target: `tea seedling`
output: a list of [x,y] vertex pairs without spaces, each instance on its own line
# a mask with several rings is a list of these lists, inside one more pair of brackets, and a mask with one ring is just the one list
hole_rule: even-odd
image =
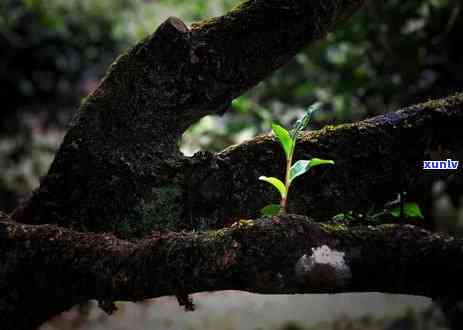
[[292,183],[294,179],[310,170],[312,168],[316,166],[328,164],[334,164],[334,160],[328,160],[316,158],[313,158],[309,160],[298,160],[296,163],[292,164],[294,152],[296,144],[297,135],[308,125],[314,111],[318,110],[322,104],[316,103],[311,106],[303,117],[297,121],[293,128],[289,131],[281,126],[274,123],[272,125],[272,130],[276,137],[277,137],[283,148],[286,156],[286,166],[284,182],[277,178],[273,177],[260,176],[258,180],[266,181],[275,187],[279,192],[281,196],[280,204],[270,204],[264,207],[261,211],[262,214],[267,215],[274,215],[280,213],[285,213],[287,208],[288,194]]

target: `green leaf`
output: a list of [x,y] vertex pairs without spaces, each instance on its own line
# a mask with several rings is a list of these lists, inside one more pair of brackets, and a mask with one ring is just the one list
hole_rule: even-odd
[[305,173],[309,170],[309,166],[310,162],[309,160],[300,160],[295,163],[292,166],[290,170],[290,177],[289,179],[291,183],[296,177],[297,177]]
[[347,218],[346,213],[339,213],[332,217],[332,220],[335,221],[343,221]]
[[334,221],[339,221],[337,222],[344,221],[349,221],[354,220],[354,216],[352,215],[352,211],[351,211],[344,213],[340,213],[332,217],[333,222]]
[[290,182],[291,182],[297,177],[305,173],[313,167],[320,165],[329,164],[334,164],[334,161],[330,160],[325,160],[317,158],[314,158],[310,160],[301,160],[297,161],[294,165],[293,164],[290,170]]
[[328,160],[316,158],[312,158],[310,161],[309,166],[308,164],[309,168],[310,169],[316,166],[323,165],[331,164],[333,165],[336,163],[332,160]]
[[296,136],[299,132],[303,130],[307,127],[309,123],[313,113],[321,108],[322,104],[323,103],[317,102],[310,106],[304,116],[301,118],[296,122],[291,130],[290,135],[294,141]]
[[278,179],[273,177],[268,177],[262,176],[258,178],[260,179],[259,180],[265,181],[273,185],[280,193],[282,198],[285,198],[287,193],[286,188],[284,184],[281,180]]
[[285,152],[287,159],[289,159],[293,150],[293,140],[286,129],[276,124],[272,124],[272,129],[274,133],[278,138]]
[[406,216],[413,218],[419,218],[423,219],[424,217],[418,204],[411,202],[404,204],[404,212]]
[[[408,202],[404,204],[404,216],[408,218],[424,218],[421,212],[420,208],[416,203],[412,202]],[[399,206],[390,210],[391,215],[395,217],[400,217],[400,206]]]
[[269,204],[260,210],[261,212],[261,214],[269,216],[278,215],[282,209],[281,205],[277,204]]

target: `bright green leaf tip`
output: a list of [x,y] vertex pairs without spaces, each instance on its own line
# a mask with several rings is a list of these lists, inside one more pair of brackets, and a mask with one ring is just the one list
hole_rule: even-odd
[[293,164],[290,170],[290,182],[291,182],[297,177],[305,173],[311,169],[311,168],[316,166],[330,164],[334,164],[334,160],[325,160],[317,158],[314,158],[310,160],[300,160]]
[[280,193],[282,198],[285,198],[287,193],[286,188],[283,182],[277,178],[271,177],[260,176],[259,179],[259,180],[268,182],[269,183],[273,185]]
[[298,120],[294,125],[290,132],[291,136],[294,140],[297,135],[297,134],[303,130],[308,126],[311,119],[313,113],[318,110],[322,107],[322,103],[320,102],[316,102],[309,107],[303,117]]
[[334,164],[336,163],[332,160],[318,159],[320,158],[314,158],[310,160],[310,165],[308,166],[312,167],[320,165],[330,164]]
[[[404,216],[408,218],[419,218],[423,219],[424,217],[419,206],[416,203],[412,202],[408,202],[404,204]],[[396,207],[389,212],[395,217],[400,217],[400,207]]]
[[293,150],[293,148],[294,142],[289,133],[286,129],[281,126],[274,123],[272,123],[272,129],[275,135],[279,140],[285,152],[287,159],[289,159]]

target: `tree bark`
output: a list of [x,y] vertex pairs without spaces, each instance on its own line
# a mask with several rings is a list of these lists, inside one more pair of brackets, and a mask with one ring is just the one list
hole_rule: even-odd
[[[324,218],[351,210],[363,211],[376,207],[383,207],[384,203],[395,199],[399,192],[406,191],[421,177],[428,174],[422,170],[424,160],[429,160],[438,156],[445,160],[450,155],[455,155],[455,151],[463,149],[463,94],[458,94],[447,98],[428,102],[352,124],[326,127],[319,131],[306,132],[299,137],[294,160],[316,157],[335,160],[335,166],[317,168],[294,181],[289,196],[289,212]],[[204,157],[198,161],[189,183],[190,217],[193,221],[192,228],[219,228],[241,218],[252,218],[258,216],[259,210],[271,201],[276,203],[279,197],[277,192],[257,178],[262,175],[284,178],[286,164],[284,153],[278,141],[272,136],[266,135],[227,149],[217,154]]]
[[[354,210],[359,211],[383,206],[385,202],[393,200],[399,192],[405,191],[426,174],[422,169],[424,160],[435,158],[437,153],[443,160],[463,148],[463,93],[442,99],[430,101],[352,124],[326,127],[319,131],[305,132],[299,138],[294,160],[318,157],[335,160],[336,165],[330,168],[319,168],[295,181],[290,194],[289,203],[289,212],[324,218],[343,212]],[[54,217],[45,217],[57,207],[63,208],[62,212],[78,212],[79,202],[62,193],[54,197],[67,200],[49,205],[49,190],[55,186],[48,180],[48,176],[34,197],[13,215],[15,219],[27,223],[56,223],[79,230],[101,231],[112,232],[123,238],[144,237],[154,230],[203,230],[223,227],[241,218],[253,218],[259,215],[259,210],[271,201],[275,202],[279,199],[276,192],[257,179],[262,175],[283,177],[286,164],[279,142],[272,136],[266,135],[229,148],[217,154],[201,152],[189,159],[183,158],[171,168],[176,179],[161,187],[149,186],[144,196],[150,195],[151,205],[144,200],[143,218],[139,214],[139,208],[133,210],[132,218],[123,220],[135,222],[121,225],[117,213],[114,220],[104,218],[108,223],[95,228],[93,218],[87,218],[83,213],[89,208],[84,208],[80,217],[70,217],[75,222],[63,224]],[[104,203],[108,202],[113,207],[122,207],[133,191],[127,187],[122,188],[115,185],[103,186],[104,182],[95,181],[92,189],[105,190],[110,189],[120,194],[117,200],[95,199],[95,205],[102,212],[111,212]],[[70,171],[56,177],[61,185],[67,184],[72,191],[82,189],[76,181],[74,172]],[[138,186],[148,184],[143,181],[133,181]],[[108,167],[106,175],[116,176]],[[141,180],[135,176],[129,177],[135,180]],[[75,157],[80,157],[77,151]]]
[[[433,234],[415,227],[404,225],[365,226],[350,228],[341,225],[319,224],[304,216],[288,215],[279,217],[266,217],[250,221],[237,222],[230,227],[206,232],[154,233],[152,237],[136,242],[125,241],[108,234],[81,233],[53,225],[26,225],[4,219],[0,222],[1,259],[10,261],[1,265],[0,280],[2,326],[9,329],[30,329],[39,325],[55,314],[90,299],[105,301],[127,300],[134,301],[166,295],[232,289],[260,293],[287,294],[291,293],[384,292],[419,295],[435,298],[444,297],[449,294],[461,296],[463,287],[460,279],[463,275],[463,241],[440,234]],[[41,303],[46,298],[47,304]]]
[[191,158],[183,157],[176,146],[183,131],[204,115],[225,112],[232,99],[256,84],[287,61],[303,46],[322,37],[364,2],[353,0],[250,0],[223,16],[187,27],[177,18],[167,19],[153,35],[143,40],[116,60],[99,86],[84,102],[73,120],[48,174],[32,197],[9,217],[0,214],[0,312],[2,326],[13,329],[32,329],[54,315],[76,304],[94,298],[106,303],[116,300],[138,300],[172,294],[187,302],[188,293],[209,290],[236,289],[265,293],[380,291],[422,295],[434,298],[461,296],[462,241],[409,226],[386,225],[349,228],[324,222],[335,213],[384,203],[421,175],[421,162],[436,150],[454,151],[462,148],[463,94],[425,103],[353,124],[325,128],[320,131],[304,133],[299,138],[296,158],[320,157],[334,159],[337,165],[298,179],[289,197],[289,210],[297,215],[247,220],[241,218],[256,218],[260,208],[277,196],[256,178],[262,175],[282,176],[284,164],[282,149],[272,136],[261,136],[217,154],[201,152]]
[[114,232],[123,237],[142,237],[152,229],[181,228],[185,222],[185,210],[178,206],[185,201],[186,191],[185,184],[193,174],[184,168],[190,161],[179,153],[177,143],[183,132],[192,124],[205,115],[222,113],[228,109],[233,99],[262,80],[287,61],[304,46],[323,37],[340,21],[348,17],[364,0],[291,1],[263,0],[249,0],[223,16],[195,24],[189,29],[178,18],[169,18],[150,36],[140,42],[113,63],[99,86],[84,102],[76,115],[47,175],[29,203],[14,215],[15,219],[36,225],[46,221],[81,230]]

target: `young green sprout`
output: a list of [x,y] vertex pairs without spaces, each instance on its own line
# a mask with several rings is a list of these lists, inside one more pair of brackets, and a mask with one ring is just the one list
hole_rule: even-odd
[[399,193],[398,202],[399,200],[399,204],[400,205],[393,208],[388,212],[394,217],[402,219],[407,218],[419,218],[423,219],[424,218],[420,208],[418,204],[414,202],[405,202],[405,198],[404,198],[407,194],[408,193],[404,191]]
[[261,176],[258,180],[266,181],[275,187],[279,192],[281,196],[280,204],[270,204],[261,209],[261,213],[265,215],[275,215],[279,213],[285,213],[287,208],[288,195],[291,184],[295,178],[305,173],[315,166],[327,164],[334,164],[334,160],[326,160],[317,158],[313,158],[309,160],[298,160],[296,163],[292,164],[295,146],[298,133],[307,127],[313,113],[319,109],[321,105],[320,103],[316,103],[311,106],[303,117],[297,121],[292,130],[288,131],[284,128],[276,124],[272,124],[272,128],[273,132],[280,142],[284,150],[286,157],[286,163],[285,178],[284,182],[277,178]]

